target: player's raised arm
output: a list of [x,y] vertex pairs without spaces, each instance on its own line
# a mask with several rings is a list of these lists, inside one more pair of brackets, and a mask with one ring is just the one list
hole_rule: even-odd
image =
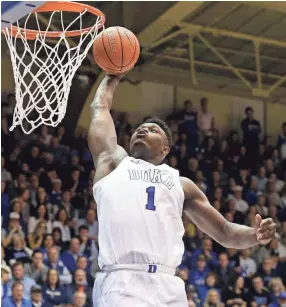
[[224,247],[229,248],[244,249],[260,244],[267,244],[275,236],[276,226],[272,219],[268,219],[262,220],[259,215],[256,216],[255,221],[255,227],[253,228],[228,222],[216,209],[211,206],[207,198],[204,194],[192,181],[187,178],[181,177],[181,183],[184,191],[185,197],[184,211],[196,226]]
[[128,154],[117,144],[117,138],[114,123],[110,113],[115,90],[123,75],[107,75],[102,81],[90,106],[91,116],[91,120],[88,133],[88,145],[93,157],[94,162],[96,169],[99,160],[106,168],[106,162],[109,161],[116,164],[116,159],[121,160]]

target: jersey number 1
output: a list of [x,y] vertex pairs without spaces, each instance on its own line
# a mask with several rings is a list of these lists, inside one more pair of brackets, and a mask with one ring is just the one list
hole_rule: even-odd
[[148,194],[147,201],[146,209],[149,210],[155,211],[156,209],[155,204],[154,206],[155,191],[155,187],[153,186],[151,186],[146,189],[146,193]]

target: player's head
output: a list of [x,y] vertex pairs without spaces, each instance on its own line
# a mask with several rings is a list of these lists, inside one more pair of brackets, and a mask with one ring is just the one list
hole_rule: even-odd
[[165,122],[157,118],[149,118],[143,122],[143,124],[138,127],[133,135],[132,135],[130,143],[130,148],[131,156],[148,161],[155,164],[160,164],[168,154],[172,145],[172,134],[169,128]]

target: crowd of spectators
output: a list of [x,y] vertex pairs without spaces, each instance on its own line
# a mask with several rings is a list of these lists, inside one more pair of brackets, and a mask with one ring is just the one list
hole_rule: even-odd
[[[253,226],[254,218],[258,212],[263,218],[271,216],[277,224],[277,235],[268,245],[245,250],[225,249],[205,235],[183,214],[185,253],[176,274],[185,282],[189,306],[228,307],[286,307],[286,187],[285,183],[286,139],[286,122],[282,127],[282,132],[275,147],[269,137],[261,138],[262,127],[254,117],[252,108],[246,108],[246,116],[241,125],[243,137],[240,141],[240,131],[229,131],[227,138],[221,138],[213,116],[209,111],[207,98],[202,98],[200,110],[194,110],[190,101],[186,101],[184,110],[169,116],[167,122],[173,134],[174,143],[165,162],[180,171],[181,175],[192,179],[207,196],[212,206],[224,215],[228,221]],[[87,146],[85,131],[76,136],[69,136],[62,125],[52,130],[43,126],[27,136],[18,129],[9,133],[12,111],[8,104],[2,103],[1,134],[2,138],[1,179],[1,198],[2,228],[1,232],[2,254],[1,273],[3,306],[40,307],[69,306],[80,307],[91,306],[93,282],[98,269],[98,226],[96,206],[92,193],[94,171],[92,158]],[[129,143],[133,128],[128,119],[128,114],[113,111],[112,114],[120,144],[129,152]],[[13,103],[14,95],[8,95],[9,103]]]

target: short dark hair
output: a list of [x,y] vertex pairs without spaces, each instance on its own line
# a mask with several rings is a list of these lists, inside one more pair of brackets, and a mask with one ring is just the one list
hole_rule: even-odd
[[40,254],[43,255],[43,253],[39,250],[35,250],[32,255],[32,259],[36,254]]
[[157,125],[165,132],[169,145],[170,149],[172,145],[172,133],[170,129],[166,123],[162,120],[158,118],[154,117],[155,118],[150,118],[144,121],[143,124],[146,123],[153,123]]
[[246,107],[245,110],[245,114],[246,114],[250,111],[254,112],[253,111],[253,108],[249,106],[250,107]]
[[81,225],[78,230],[80,232],[82,230],[89,230],[88,226],[86,225]]
[[23,287],[24,289],[24,286],[22,282],[20,281],[15,281],[12,285],[12,291],[16,286],[20,286],[19,285]]
[[18,261],[16,262],[12,265],[12,269],[13,271],[15,267],[22,266],[23,269],[24,267],[24,266],[22,262]]

